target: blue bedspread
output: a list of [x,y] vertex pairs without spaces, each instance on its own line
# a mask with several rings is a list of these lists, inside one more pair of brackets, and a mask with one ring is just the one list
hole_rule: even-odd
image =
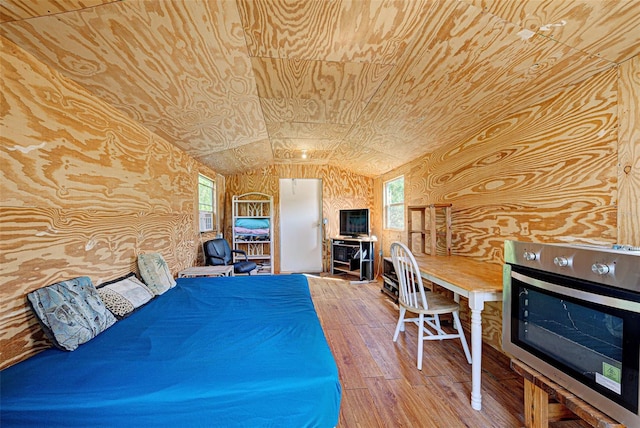
[[312,303],[306,278],[301,275],[219,278],[184,278],[178,280],[178,285],[72,352],[50,349],[0,372],[0,425],[4,428],[16,426],[79,427],[100,426],[119,427],[134,426],[279,427],[332,427],[337,425],[341,394],[337,369]]

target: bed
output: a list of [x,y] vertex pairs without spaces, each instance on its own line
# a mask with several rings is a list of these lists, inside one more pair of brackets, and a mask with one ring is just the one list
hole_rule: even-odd
[[331,427],[338,424],[341,390],[337,368],[312,303],[307,280],[303,275],[262,276],[207,278],[179,278],[175,286],[72,352],[50,349],[0,372],[1,391],[0,424],[3,428],[18,426],[62,426],[66,427],[107,426]]

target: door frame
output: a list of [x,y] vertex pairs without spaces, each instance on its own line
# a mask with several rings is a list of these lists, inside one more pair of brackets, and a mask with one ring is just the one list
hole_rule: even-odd
[[[323,201],[322,197],[323,187],[323,180],[320,178],[279,178],[279,224],[280,228],[279,239],[279,265],[281,273],[319,273],[323,271],[324,267],[324,259],[323,255],[324,251],[324,227],[322,215],[323,215]],[[282,186],[287,182],[291,182],[293,187],[300,181],[314,182],[317,187],[317,203],[318,205],[317,218],[312,220],[317,222],[316,228],[317,230],[315,237],[316,241],[317,252],[314,252],[313,257],[317,256],[316,265],[309,269],[303,267],[303,269],[296,269],[295,266],[291,269],[292,266],[288,266],[289,269],[284,269],[284,247],[287,243],[285,241],[285,227],[284,222],[288,220],[283,217],[283,209]]]

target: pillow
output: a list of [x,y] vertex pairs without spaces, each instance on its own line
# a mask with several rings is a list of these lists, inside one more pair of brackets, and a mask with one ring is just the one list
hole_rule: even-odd
[[108,310],[100,298],[89,277],[83,276],[44,287],[28,293],[27,297],[34,311],[46,334],[56,347],[64,350],[73,351],[80,345],[87,342],[112,325],[116,322],[114,315]]
[[236,219],[235,224],[236,227],[243,227],[249,229],[269,229],[269,219],[242,218],[238,218],[240,219]]
[[174,280],[168,267],[161,254],[155,253],[150,253],[148,254],[142,254],[138,256],[138,265],[141,277],[146,285],[153,291],[155,295],[160,295],[176,285],[176,281]]
[[124,277],[99,285],[97,290],[100,297],[108,309],[115,315],[117,319],[121,319],[129,315],[135,310],[148,302],[155,297],[154,292],[145,285],[132,273]]

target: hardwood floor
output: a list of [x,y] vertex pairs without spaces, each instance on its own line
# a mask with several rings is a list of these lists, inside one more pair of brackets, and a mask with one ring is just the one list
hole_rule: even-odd
[[339,428],[362,427],[461,427],[523,427],[523,380],[509,368],[509,360],[491,347],[485,345],[482,364],[482,411],[473,410],[470,405],[471,381],[471,366],[467,363],[459,341],[449,340],[425,343],[423,368],[420,372],[416,367],[417,343],[417,327],[407,326],[407,332],[401,335],[395,344],[392,339],[397,319],[396,305],[381,292],[379,283],[357,284],[343,280],[310,276],[309,281],[314,303],[339,369],[342,387],[342,399]]

